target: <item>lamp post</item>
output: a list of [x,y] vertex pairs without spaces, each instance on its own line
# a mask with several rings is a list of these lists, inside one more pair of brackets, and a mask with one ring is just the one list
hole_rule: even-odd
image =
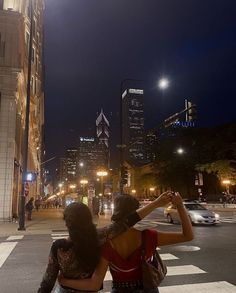
[[100,215],[104,215],[105,214],[104,211],[104,207],[103,203],[104,197],[104,191],[103,178],[108,175],[108,172],[106,171],[98,171],[97,174],[97,176],[101,177],[101,195],[102,193],[101,198],[101,208]]
[[80,179],[80,183],[82,186],[82,194],[83,192],[82,196],[82,200],[83,202],[83,198],[85,195],[85,187],[88,183],[88,180],[84,179],[82,179],[81,181]]
[[19,198],[19,225],[18,230],[21,231],[26,230],[25,225],[25,198],[26,194],[25,193],[26,177],[27,173],[28,157],[28,148],[29,130],[29,126],[30,106],[31,84],[31,65],[32,55],[33,33],[33,8],[32,1],[34,0],[30,0],[29,3],[30,7],[29,8],[30,30],[29,39],[28,60],[27,85],[26,93],[26,97],[25,124],[25,129],[24,134],[23,143],[22,165],[23,169],[22,180],[22,187],[21,194]]

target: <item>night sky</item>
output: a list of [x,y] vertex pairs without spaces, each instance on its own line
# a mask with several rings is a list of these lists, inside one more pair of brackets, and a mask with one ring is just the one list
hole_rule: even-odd
[[[230,0],[46,0],[45,19],[45,41],[44,45],[45,59],[45,120],[46,142],[46,158],[57,156],[63,156],[65,148],[76,145],[76,141],[80,135],[89,136],[94,134],[95,120],[102,107],[111,125],[113,150],[119,139],[119,106],[121,81],[126,78],[145,80],[138,82],[128,82],[124,85],[133,88],[145,88],[145,128],[149,128],[159,124],[162,120],[184,108],[184,99],[187,98],[197,104],[198,116],[198,124],[203,127],[236,121],[236,0]],[[160,91],[157,86],[157,79],[163,76],[167,77],[171,80],[168,90]]]

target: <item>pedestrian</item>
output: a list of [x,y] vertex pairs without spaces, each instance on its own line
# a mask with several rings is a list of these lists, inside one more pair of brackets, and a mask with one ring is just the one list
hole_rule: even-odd
[[35,201],[35,205],[36,211],[38,211],[41,204],[41,202],[39,198],[38,197]]
[[[124,293],[159,292],[158,288],[147,289],[143,289],[142,276],[142,243],[144,244],[145,250],[145,259],[149,259],[152,258],[157,246],[169,245],[192,240],[193,238],[192,226],[183,203],[181,196],[177,193],[170,196],[166,195],[163,196],[163,205],[166,204],[166,199],[169,199],[177,208],[182,224],[182,232],[165,232],[148,229],[140,231],[132,227],[122,234],[106,242],[101,249],[101,260],[91,278],[82,280],[65,279],[64,277],[59,277],[59,281],[62,285],[79,290],[95,291],[99,290],[105,276],[108,266],[113,279],[112,288],[112,293]],[[111,219],[116,222],[122,220],[128,214],[138,208],[139,203],[134,197],[126,195],[115,198],[115,203],[114,212]]]
[[[42,281],[38,290],[38,293],[47,293],[51,292],[55,284],[59,271],[61,272],[64,277],[82,279],[90,277],[94,271],[97,264],[100,258],[100,251],[99,247],[104,244],[107,239],[111,239],[123,232],[124,232],[150,213],[156,208],[161,206],[161,201],[158,199],[148,205],[133,212],[125,217],[120,221],[116,221],[105,227],[96,229],[92,221],[92,216],[88,207],[80,202],[74,202],[67,206],[64,212],[64,218],[69,234],[69,238],[56,240],[51,247],[48,264]],[[74,292],[67,288],[59,286],[55,289],[57,293]]]
[[97,195],[93,197],[92,200],[92,207],[93,215],[98,217],[99,213],[99,198]]
[[27,216],[27,220],[32,220],[32,211],[34,207],[33,204],[34,199],[32,196],[25,206],[25,208]]

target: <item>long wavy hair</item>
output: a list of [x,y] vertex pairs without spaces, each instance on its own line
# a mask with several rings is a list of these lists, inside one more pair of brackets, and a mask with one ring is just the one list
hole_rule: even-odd
[[92,216],[89,209],[85,204],[78,202],[74,202],[67,206],[64,212],[64,218],[69,234],[70,238],[73,243],[73,248],[77,259],[81,267],[85,272],[89,272],[94,270],[100,258],[100,251],[98,239],[97,232],[96,228],[92,220]]
[[122,220],[128,216],[130,214],[135,211],[139,208],[139,202],[137,199],[130,195],[126,194],[122,195],[115,198],[114,203],[114,209],[113,214],[111,218],[112,221],[117,222]]

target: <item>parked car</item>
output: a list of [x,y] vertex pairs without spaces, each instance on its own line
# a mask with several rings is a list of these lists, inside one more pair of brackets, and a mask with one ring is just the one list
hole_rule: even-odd
[[[187,201],[183,203],[187,211],[192,224],[208,224],[212,225],[220,223],[220,217],[218,214],[211,211],[206,208],[202,205],[197,202],[193,201]],[[171,223],[175,222],[179,222],[179,217],[176,206],[172,204],[165,208],[164,210],[164,214],[168,222]]]

